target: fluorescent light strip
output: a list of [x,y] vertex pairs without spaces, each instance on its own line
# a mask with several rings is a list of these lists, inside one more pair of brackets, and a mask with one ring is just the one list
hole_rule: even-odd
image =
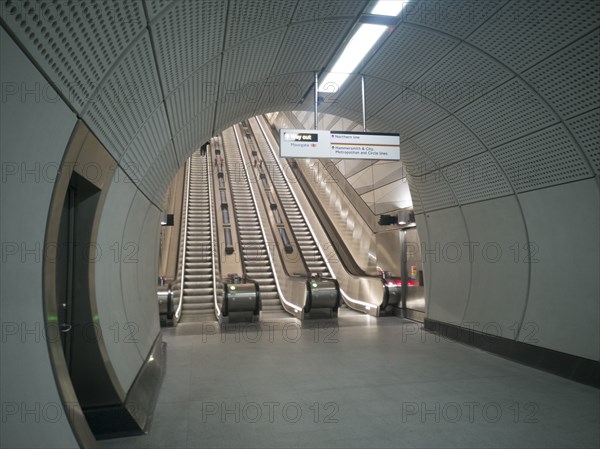
[[332,69],[327,75],[319,87],[319,92],[327,92],[334,93],[338,91],[349,76],[374,46],[387,28],[385,25],[362,24],[348,43]]
[[[326,76],[318,88],[319,92],[330,93],[337,93],[349,76],[374,46],[388,27],[384,25],[366,24],[362,24],[348,43],[330,72]],[[400,14],[407,2],[395,0],[379,0],[370,13],[374,15],[390,16],[394,17]]]
[[371,14],[378,15],[390,16],[394,17],[398,15],[402,10],[407,2],[404,0],[400,1],[392,0],[380,0],[375,6],[371,12]]

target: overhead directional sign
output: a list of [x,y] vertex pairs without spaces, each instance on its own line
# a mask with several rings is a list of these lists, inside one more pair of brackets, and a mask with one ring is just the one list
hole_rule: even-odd
[[280,157],[309,158],[354,159],[375,159],[400,160],[400,134],[386,134],[355,132],[333,131],[280,129]]

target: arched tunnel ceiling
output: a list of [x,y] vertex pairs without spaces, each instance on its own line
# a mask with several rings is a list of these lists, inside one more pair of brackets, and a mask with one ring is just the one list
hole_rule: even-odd
[[[596,0],[435,1],[410,2],[410,7],[360,72],[366,76],[368,128],[401,134],[403,163],[416,168],[409,180],[417,213],[592,177],[600,171],[600,107],[599,6]],[[107,147],[124,170],[157,205],[162,205],[170,180],[188,156],[213,134],[247,117],[266,112],[312,108],[310,91],[315,71],[324,71],[360,17],[373,4],[364,0],[183,0],[42,2],[4,0],[1,9],[2,23],[74,110]],[[360,81],[353,75],[341,91],[321,105],[322,111],[361,122]],[[467,169],[469,176],[456,176]]]

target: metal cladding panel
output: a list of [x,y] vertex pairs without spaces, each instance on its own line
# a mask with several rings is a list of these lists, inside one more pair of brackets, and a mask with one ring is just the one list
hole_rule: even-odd
[[470,240],[460,208],[456,207],[426,214],[428,235],[428,240],[421,250],[424,262],[429,262],[429,301],[427,314],[429,318],[449,323],[462,324],[464,312],[469,300],[471,277],[471,265],[465,245]]
[[178,157],[179,163],[183,164],[201,145],[212,137],[212,126],[213,128],[215,105],[210,104],[181,129],[178,134],[175,135],[173,140]]
[[314,82],[314,73],[307,72],[305,73],[295,73],[270,77],[264,83],[260,92],[260,96],[256,102],[256,115],[262,112],[285,111],[293,110],[302,101],[302,97]]
[[441,108],[425,98],[413,94],[410,90],[407,90],[377,113],[376,117],[388,122],[391,128],[387,129],[393,129],[405,138],[410,138],[422,131],[447,117],[449,114]]
[[[376,114],[396,97],[404,90],[403,86],[383,80],[365,76],[365,99],[367,118]],[[362,98],[360,77],[356,76],[352,80],[348,85],[343,86],[342,92],[330,100],[343,107],[349,109],[362,112]]]
[[364,202],[370,207],[374,214],[383,214],[403,208],[407,208],[412,206],[409,188],[406,178],[404,178],[362,195],[361,196]]
[[334,21],[326,21],[320,20],[295,24],[289,26],[278,57],[272,71],[272,75],[287,73],[313,71],[319,71],[324,68],[332,57],[336,48],[346,36],[353,24],[353,19],[338,19]]
[[600,106],[600,53],[599,49],[600,31],[596,31],[584,37],[527,71],[523,76],[552,106],[559,113],[563,119],[575,116]]
[[442,169],[442,171],[455,193],[460,204],[465,204],[513,194],[513,191],[501,169],[489,153],[486,152]]
[[455,39],[441,33],[405,24],[401,24],[394,30],[393,34],[376,53],[365,68],[364,73],[370,76],[387,80],[405,87],[411,84],[456,46],[460,42]]
[[598,4],[596,0],[530,0],[526,1],[511,1],[489,20],[468,37],[468,41],[502,62],[517,72],[521,72],[535,65],[570,43],[597,27],[599,23]]
[[349,182],[353,178],[360,173],[365,173],[364,170],[365,170],[377,162],[373,160],[342,160],[339,164],[343,166],[342,172]]
[[164,105],[161,104],[141,128],[129,147],[122,157],[122,166],[127,173],[135,181],[144,177],[150,165],[158,155],[171,141],[171,137],[165,110]]
[[20,41],[75,109],[80,112],[91,99],[97,87],[124,50],[133,42],[146,25],[143,10],[140,2],[116,2],[111,0],[97,1],[82,0],[75,2],[43,2],[3,1],[0,10],[2,17]]
[[465,43],[461,43],[422,76],[411,88],[450,111],[456,111],[492,90],[513,76],[511,72],[488,55]]
[[[357,110],[354,110],[346,108],[341,104],[337,102],[327,106],[326,113],[339,116],[352,121],[353,122],[362,124],[362,112]],[[313,129],[313,115],[309,113],[306,120],[305,124],[308,129]],[[321,128],[323,124],[319,123],[319,127]],[[362,126],[361,124],[360,131],[362,131]],[[344,131],[348,131],[352,129],[347,129]],[[370,120],[368,123],[372,124]]]
[[330,0],[326,1],[320,0],[299,0],[292,21],[297,22],[311,20],[319,20],[325,22],[335,21],[339,17],[354,17],[361,13],[368,4],[368,0]]
[[242,101],[252,101],[256,103],[260,97],[260,90],[256,90],[256,84],[267,78],[278,54],[285,31],[285,27],[259,36],[226,50],[223,54],[223,62],[220,80],[220,97],[226,96],[237,91],[241,93]]
[[158,55],[158,64],[166,94],[170,94],[176,87],[209,61],[222,53],[226,19],[227,1],[217,1],[177,0],[173,7],[153,23],[151,27]]
[[517,199],[511,196],[467,205],[462,208],[469,232],[469,240],[472,250],[464,248],[466,254],[472,261],[472,278],[470,299],[463,319],[465,323],[479,323],[474,329],[514,340],[518,327],[521,323],[523,311],[527,300],[529,265],[525,257],[515,257],[519,248],[526,248],[528,244],[526,230]]
[[154,20],[159,14],[165,10],[173,5],[176,0],[144,0],[147,8],[148,14],[150,21]]
[[298,0],[231,0],[229,6],[227,22],[227,34],[225,44],[226,49],[236,45],[277,28],[287,26],[292,18]]
[[221,55],[208,62],[199,68],[174,90],[168,96],[166,100],[167,110],[173,129],[173,133],[177,134],[188,125],[189,122],[199,115],[203,113],[208,106],[213,106],[217,99],[219,80],[219,76],[221,65]]
[[532,133],[559,121],[546,105],[541,101],[539,97],[520,80],[515,78],[470,104],[455,115],[478,136],[489,149]]
[[595,110],[567,121],[568,126],[582,148],[585,152],[590,162],[594,168],[597,174],[600,174],[600,109]]
[[438,170],[430,173],[420,175],[409,172],[407,177],[410,181],[410,185],[414,187],[419,194],[423,211],[428,212],[439,209],[455,206],[458,204],[452,193],[450,186],[443,176],[441,172]]
[[372,165],[372,170],[368,169],[364,170],[359,173],[355,174],[352,178],[348,180],[355,188],[359,194],[362,194],[377,188],[383,187],[391,183],[399,180],[405,177],[406,173],[402,163],[393,161],[380,161]]
[[458,120],[453,115],[438,123],[419,134],[414,136],[412,140],[418,144],[437,165],[444,166],[470,157],[480,153],[486,150],[479,140]]
[[159,206],[164,207],[165,197],[167,191],[172,180],[175,176],[178,170],[178,165],[175,156],[175,152],[172,144],[170,143],[164,149],[154,160],[143,178],[140,186],[149,197]]
[[[247,91],[241,90],[221,98],[217,103],[215,127],[214,132],[216,134],[229,127],[245,119],[255,115],[256,105],[257,100],[255,94],[263,88],[263,83],[253,83],[252,90]],[[246,97],[250,95],[253,97]]]
[[425,212],[421,202],[419,188],[414,182],[412,176],[407,176],[407,180],[409,187],[410,192],[413,205],[413,209],[415,214],[419,214]]
[[464,1],[450,0],[421,0],[417,2],[407,2],[401,16],[407,22],[438,30],[461,39],[465,38],[486,21],[490,19],[505,2],[505,0],[486,0],[485,2],[468,0]]
[[145,33],[129,50],[120,61],[89,104],[83,118],[104,143],[109,142],[108,148],[118,160],[134,139],[139,130],[158,107],[161,102],[161,96],[158,78],[153,61],[149,36]]
[[436,166],[435,165],[424,151],[410,139],[403,139],[401,135],[401,159],[405,166],[408,172],[419,174],[434,170]]
[[587,178],[593,175],[572,138],[561,123],[492,150],[507,174],[516,190],[520,192]]
[[[598,361],[600,350],[600,336],[598,330],[600,326],[600,279],[597,275],[600,271],[600,232],[600,209],[600,198],[597,180],[590,179],[525,193],[519,196],[527,226],[530,247],[520,251],[519,256],[529,263],[531,271],[530,293],[524,317],[524,323],[534,324],[536,345]],[[531,327],[522,330],[518,340],[527,342],[532,332]],[[569,229],[565,229],[565,220],[557,219],[558,210],[562,217],[567,217]],[[575,310],[569,310],[565,305],[576,305]]]

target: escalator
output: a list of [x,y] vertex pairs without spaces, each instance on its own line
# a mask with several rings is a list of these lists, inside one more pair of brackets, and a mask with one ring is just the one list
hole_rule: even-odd
[[[302,173],[285,161],[280,161],[276,154],[276,138],[266,132],[267,126],[263,118],[258,117],[249,120],[259,147],[281,199],[285,199],[285,208],[290,210],[290,217],[294,219],[294,224],[298,230],[297,240],[303,239],[302,247],[310,251],[318,250],[318,257],[310,261],[312,266],[318,269],[323,265],[339,283],[340,293],[346,305],[355,310],[376,316],[394,313],[394,309],[400,302],[400,285],[395,277],[389,279],[367,274],[360,267],[351,251],[344,247],[348,242],[354,245],[364,243],[363,239],[357,242],[354,236],[346,241],[340,238],[338,227],[330,225],[329,210],[320,208],[320,200],[315,197]],[[330,248],[335,251],[324,253],[322,248]],[[338,187],[332,184],[331,188]],[[316,180],[311,179],[314,184]]]
[[[281,170],[261,133],[250,133],[249,125],[246,125],[248,132],[247,137],[252,147],[257,146],[262,158],[265,163],[272,182],[276,189],[281,203],[297,241],[302,256],[311,275],[318,275],[322,277],[330,277],[330,274],[316,242],[293,196],[287,183],[282,174]],[[252,140],[252,136],[256,141],[256,146]]]
[[267,251],[266,244],[261,228],[241,154],[233,131],[231,128],[223,132],[224,157],[232,194],[233,208],[236,219],[241,252],[242,263],[247,276],[259,284],[263,312],[280,312],[284,310],[281,304],[273,272]]
[[182,297],[179,322],[215,321],[213,271],[213,255],[211,223],[211,207],[209,191],[209,172],[207,156],[197,152],[190,158],[189,175],[189,192],[186,217],[186,221],[183,232],[185,233],[182,264],[180,285]]

